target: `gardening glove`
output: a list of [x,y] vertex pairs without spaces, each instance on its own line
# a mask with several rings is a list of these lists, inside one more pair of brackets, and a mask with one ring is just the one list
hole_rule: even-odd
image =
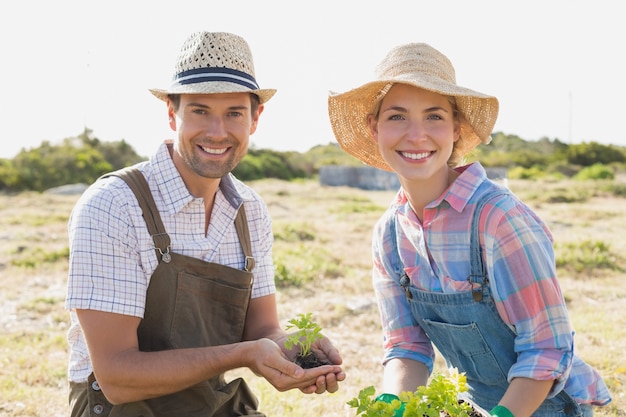
[[499,405],[496,406],[490,411],[490,415],[494,417],[514,417],[511,411],[507,408],[503,406]]
[[[394,394],[393,394],[384,393],[377,396],[374,401],[377,402],[384,402],[390,404],[395,400],[400,401],[398,396]],[[394,416],[395,417],[402,417],[404,413],[405,409],[405,403],[401,401],[401,405],[399,409],[395,411]]]

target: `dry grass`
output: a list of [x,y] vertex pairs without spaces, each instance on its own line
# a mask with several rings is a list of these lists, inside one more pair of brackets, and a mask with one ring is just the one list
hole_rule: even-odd
[[[305,271],[310,280],[297,287],[282,287],[278,295],[280,316],[284,323],[298,313],[309,312],[342,351],[347,378],[338,393],[306,396],[297,391],[278,393],[263,380],[244,370],[233,370],[228,376],[245,376],[260,398],[262,409],[270,416],[353,416],[344,403],[357,395],[359,390],[369,385],[379,385],[381,379],[379,318],[370,283],[370,241],[371,227],[394,193],[366,191],[342,187],[322,187],[312,181],[299,183],[265,180],[250,184],[266,199],[274,220],[274,229],[282,236],[287,229],[305,234],[307,240],[295,241],[286,238],[277,240],[275,257],[288,250],[305,260],[313,258],[319,271]],[[67,416],[67,397],[66,374],[67,350],[64,338],[67,327],[67,316],[63,309],[67,265],[64,259],[56,260],[67,248],[66,219],[77,196],[54,196],[32,193],[10,196],[0,194],[0,282],[4,301],[0,308],[0,416]],[[550,203],[543,197],[559,187],[572,191],[572,184],[539,183],[519,181],[510,183],[510,187],[529,202],[550,225],[558,241],[575,242],[583,240],[601,241],[608,245],[622,270],[598,270],[584,274],[562,271],[561,280],[577,333],[577,348],[580,355],[600,370],[611,390],[614,400],[611,406],[596,410],[596,416],[625,416],[626,404],[626,316],[623,312],[626,287],[624,276],[626,245],[626,199],[599,195],[582,202],[572,203]],[[291,274],[306,274],[293,267]],[[443,362],[439,360],[436,367],[443,370]]]

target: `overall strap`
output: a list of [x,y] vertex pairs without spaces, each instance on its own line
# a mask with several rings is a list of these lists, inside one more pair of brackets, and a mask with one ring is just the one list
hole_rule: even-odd
[[239,208],[237,215],[235,219],[235,226],[239,239],[245,258],[245,263],[244,270],[250,272],[252,271],[255,265],[255,260],[252,255],[251,242],[245,210],[244,204],[242,203]]
[[[171,240],[165,229],[148,184],[142,172],[131,166],[102,176],[116,176],[124,180],[129,186],[134,193],[142,210],[143,216],[154,243],[156,250],[164,262],[170,262],[171,258],[170,251]],[[255,261],[252,255],[251,243],[245,209],[242,202],[235,219],[235,226],[245,258],[245,263],[244,270],[250,272],[252,271],[255,265]]]
[[127,167],[104,176],[116,176],[124,180],[134,193],[142,210],[142,213],[149,231],[153,239],[155,249],[158,253],[163,261],[168,262],[171,260],[170,251],[171,240],[165,229],[148,184],[142,172],[134,167]]
[[[479,223],[481,214],[484,207],[488,201],[497,196],[506,194],[508,192],[503,189],[497,189],[487,193],[481,197],[476,205],[472,220],[470,236],[470,274],[467,280],[471,283],[476,283],[484,281],[488,281],[487,274],[487,270],[485,266],[483,255],[483,249],[480,243]],[[482,290],[474,291],[474,299],[479,302],[482,298]],[[487,285],[483,285],[478,287],[484,289]]]

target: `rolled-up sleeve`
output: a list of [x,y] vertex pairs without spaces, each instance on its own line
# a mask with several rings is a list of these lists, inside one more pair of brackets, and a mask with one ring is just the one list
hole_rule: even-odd
[[373,283],[380,314],[383,332],[383,345],[384,351],[383,364],[394,358],[403,358],[415,360],[424,363],[432,373],[435,354],[432,344],[423,330],[414,319],[409,306],[404,292],[399,284],[399,280],[402,269],[397,254],[394,229],[387,224],[389,217],[382,217],[374,229],[372,250],[373,256]]
[[518,376],[538,380],[556,380],[549,397],[556,395],[562,390],[572,365],[574,347],[573,342],[573,333],[565,303],[557,278],[552,235],[544,223],[532,212],[522,205],[518,205],[504,211],[499,222],[491,222],[486,234],[488,243],[487,262],[489,274],[492,278],[493,289],[496,306],[501,316],[516,332],[515,349],[519,359],[511,368],[508,375],[509,381]]

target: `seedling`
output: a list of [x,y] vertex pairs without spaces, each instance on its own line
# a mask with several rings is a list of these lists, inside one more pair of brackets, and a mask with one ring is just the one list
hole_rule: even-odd
[[[322,364],[311,349],[312,345],[318,340],[322,339],[321,327],[311,319],[312,313],[301,313],[295,318],[289,320],[285,330],[297,328],[297,331],[289,335],[285,343],[285,347],[288,351],[295,347],[299,347],[299,352],[294,360],[303,367],[309,367],[318,366]],[[307,364],[312,361],[314,364]]]
[[404,392],[399,395],[399,400],[394,400],[390,402],[376,401],[374,386],[370,386],[360,391],[358,397],[346,403],[357,411],[356,416],[371,417],[399,417],[417,416],[438,417],[442,416],[457,417],[471,417],[475,415],[479,415],[471,405],[458,398],[459,393],[467,391],[466,377],[464,373],[460,373],[454,368],[450,368],[448,376],[441,374],[434,375],[428,385],[420,387],[414,392]]

